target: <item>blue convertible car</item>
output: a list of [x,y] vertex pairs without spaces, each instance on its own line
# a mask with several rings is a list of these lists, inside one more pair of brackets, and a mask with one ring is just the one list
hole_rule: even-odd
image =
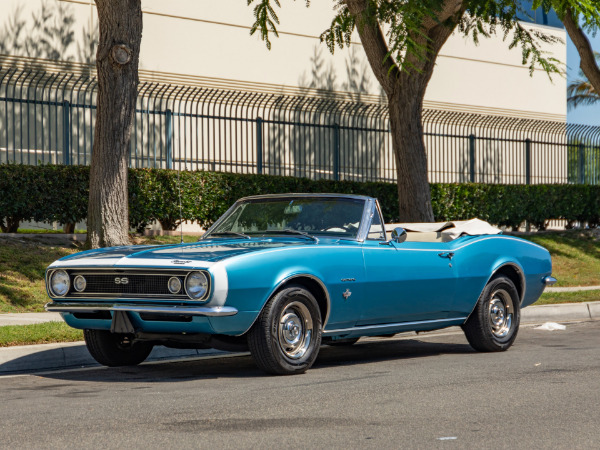
[[403,331],[422,331],[460,325],[472,347],[480,351],[502,351],[510,347],[517,335],[521,309],[535,302],[548,284],[552,284],[550,255],[544,248],[519,238],[456,229],[414,232],[420,227],[396,226],[389,237],[377,200],[366,196],[326,194],[284,194],[247,197],[236,202],[196,244],[118,247],[81,252],[55,261],[47,270],[48,311],[59,311],[70,326],[83,329],[88,350],[97,361],[108,366],[131,365],[143,362],[155,345],[183,348],[249,349],[258,366],[269,373],[290,374],[305,372],[315,361],[321,345],[351,345],[363,336],[390,336]]

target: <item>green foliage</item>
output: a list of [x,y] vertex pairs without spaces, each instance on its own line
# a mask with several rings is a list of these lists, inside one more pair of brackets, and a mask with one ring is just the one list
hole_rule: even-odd
[[561,21],[566,14],[570,14],[576,19],[575,22],[580,24],[583,30],[588,31],[594,35],[600,25],[600,10],[598,6],[598,0],[534,0],[532,6],[534,10],[541,6],[546,13],[551,9],[553,9]]
[[[401,222],[397,209],[398,186],[389,183],[341,181],[263,175],[210,172],[180,172],[158,169],[129,169],[129,188],[130,226],[140,231],[153,220],[159,221],[167,230],[176,228],[181,221],[195,221],[207,228],[239,198],[258,194],[304,192],[309,193],[341,193],[365,195],[378,198],[387,222]],[[436,221],[461,220],[477,217],[497,225],[516,228],[528,221],[539,229],[544,229],[550,219],[565,219],[571,225],[576,222],[585,223],[592,227],[600,225],[600,185],[493,185],[469,183],[458,184],[431,184],[432,207]],[[83,221],[87,214],[89,166],[29,166],[3,163],[0,167],[0,219],[5,231],[7,221],[19,222],[27,220],[66,223]]]
[[[581,69],[579,72],[579,79],[569,82],[567,89],[567,104],[569,109],[576,108],[579,106],[590,106],[600,102],[600,95],[586,77]],[[595,59],[597,64],[600,63],[600,53],[594,52]]]
[[2,164],[0,169],[0,224],[3,232],[16,232],[20,221],[52,222],[56,221],[62,224],[73,223],[84,220],[87,215],[87,211],[89,176],[89,167],[53,165],[31,166],[15,164]]
[[[458,2],[454,10],[449,0],[365,0],[365,10],[361,17],[353,16],[345,2],[337,0],[335,5],[336,15],[329,27],[321,35],[321,39],[333,54],[336,47],[342,48],[350,45],[352,33],[358,27],[375,24],[386,31],[387,57],[392,63],[392,67],[405,71],[420,71],[419,63],[437,56],[431,52],[429,30],[437,26],[443,26],[452,29],[456,27],[466,36],[470,36],[476,44],[483,37],[499,34],[508,42],[509,48],[521,47],[522,64],[527,65],[532,73],[537,66],[549,73],[560,73],[561,61],[547,55],[542,49],[542,44],[561,42],[559,38],[521,25],[518,18],[524,14],[532,13],[523,9],[519,0],[465,0]],[[251,35],[259,29],[262,38],[270,50],[269,32],[277,35],[278,18],[274,6],[280,7],[279,0],[259,0],[254,9],[255,21],[251,28]],[[597,24],[598,11],[594,0],[535,0],[533,8],[543,7],[547,11],[552,7],[564,12],[568,7],[584,16],[586,26],[591,29]],[[249,6],[255,0],[248,0]]]

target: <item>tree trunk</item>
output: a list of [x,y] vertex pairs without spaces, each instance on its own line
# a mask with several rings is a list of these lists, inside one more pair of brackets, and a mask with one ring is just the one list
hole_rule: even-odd
[[88,233],[87,247],[94,248],[129,244],[129,236],[127,174],[132,120],[135,109],[137,94],[139,57],[142,29],[141,0],[95,0],[98,12],[100,33],[97,55],[98,88],[97,101],[97,112],[90,175],[90,190],[87,227]]
[[426,150],[423,139],[422,106],[426,89],[433,72],[436,59],[442,47],[457,25],[465,10],[464,0],[443,0],[437,19],[425,18],[421,29],[409,37],[414,41],[427,48],[427,58],[420,58],[415,55],[406,54],[404,62],[409,64],[402,70],[394,60],[379,24],[368,15],[369,0],[344,0],[350,13],[356,18],[357,30],[370,65],[375,76],[386,93],[388,100],[390,127],[396,164],[398,190],[399,216],[401,221],[412,222],[432,222],[434,218],[428,179]]
[[396,167],[400,221],[406,222],[434,222],[428,178],[426,150],[423,139],[422,114],[422,101],[408,89],[402,89],[395,92],[388,98],[389,116]]
[[571,9],[567,8],[565,15],[563,19],[563,23],[580,56],[580,68],[591,84],[596,92],[600,94],[600,69],[596,61],[593,49],[587,37],[577,22],[577,18],[573,18],[573,13]]

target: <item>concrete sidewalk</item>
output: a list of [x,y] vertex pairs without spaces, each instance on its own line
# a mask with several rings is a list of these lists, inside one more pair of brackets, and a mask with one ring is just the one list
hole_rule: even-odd
[[48,312],[44,312],[40,313],[12,313],[0,314],[0,326],[15,325],[26,325],[49,322],[55,321],[59,322],[63,321],[60,313]]
[[600,286],[575,286],[573,287],[547,287],[544,289],[544,293],[552,292],[556,293],[565,292],[572,292],[589,291],[600,290]]
[[[83,342],[48,344],[21,346],[0,348],[0,375],[72,368],[98,365],[89,354]],[[549,322],[563,322],[600,320],[600,302],[585,302],[551,305],[530,306],[522,310],[521,323],[526,324]],[[223,356],[231,353],[214,350],[191,350],[169,349],[162,346],[156,346],[146,361],[155,361],[213,356]],[[6,314],[0,314],[0,326],[9,325],[20,325],[62,320],[59,313],[44,313]]]

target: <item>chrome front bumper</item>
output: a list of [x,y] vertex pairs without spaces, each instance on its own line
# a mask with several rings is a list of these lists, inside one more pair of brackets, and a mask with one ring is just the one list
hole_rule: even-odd
[[84,312],[88,313],[104,311],[120,311],[142,313],[153,313],[179,315],[189,315],[214,317],[231,316],[237,314],[238,310],[236,308],[224,306],[222,307],[195,307],[173,306],[143,306],[128,304],[120,304],[62,303],[50,302],[45,305],[46,311],[53,312],[76,313]]

